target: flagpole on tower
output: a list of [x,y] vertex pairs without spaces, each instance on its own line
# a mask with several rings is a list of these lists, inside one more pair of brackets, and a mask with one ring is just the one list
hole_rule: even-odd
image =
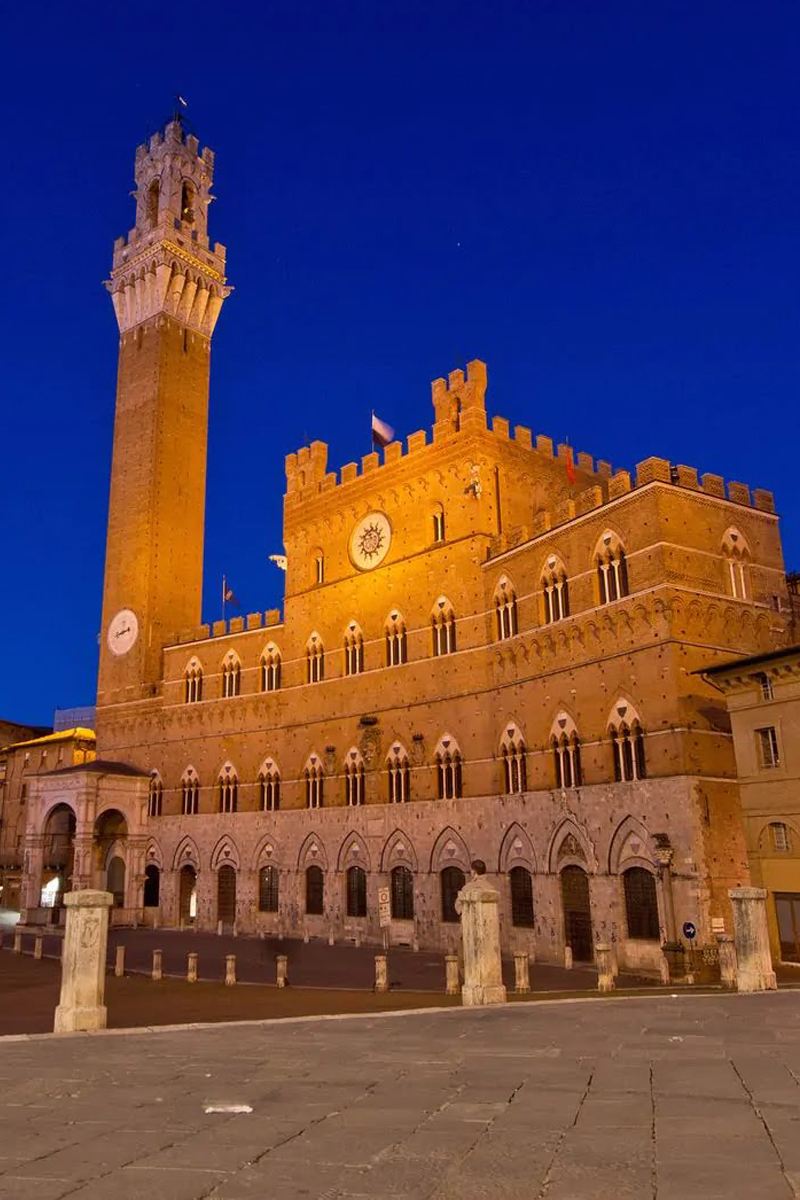
[[225,609],[227,589],[226,581],[226,577],[223,573],[222,582],[222,620],[225,621]]

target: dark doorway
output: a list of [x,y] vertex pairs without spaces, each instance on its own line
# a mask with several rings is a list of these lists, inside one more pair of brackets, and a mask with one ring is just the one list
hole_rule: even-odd
[[218,869],[217,908],[217,919],[227,925],[233,925],[236,918],[236,871],[232,866],[225,864]]
[[800,894],[794,893],[775,893],[776,913],[780,945],[780,955],[783,962],[800,962]]
[[588,874],[579,866],[566,866],[561,873],[561,886],[564,915],[566,944],[571,948],[574,961],[589,962],[593,961],[593,939]]
[[180,872],[179,909],[179,921],[181,925],[188,924],[196,918],[196,897],[197,875],[194,867],[190,865],[185,865]]
[[160,883],[160,873],[159,868],[153,863],[147,865],[145,869],[144,898],[143,902],[145,907],[158,907],[159,903]]

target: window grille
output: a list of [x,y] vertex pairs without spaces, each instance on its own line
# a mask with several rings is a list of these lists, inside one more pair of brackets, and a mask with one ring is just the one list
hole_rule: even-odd
[[756,729],[756,735],[759,752],[760,766],[764,769],[777,768],[780,764],[780,758],[776,731],[773,726]]
[[534,927],[534,912],[532,878],[530,873],[525,867],[517,866],[510,869],[509,876],[511,893],[512,921],[514,926],[530,928]]
[[311,915],[322,915],[324,911],[324,877],[322,869],[318,866],[312,865],[306,869],[306,914]]
[[775,823],[770,824],[773,849],[777,852],[789,852],[790,846],[789,832],[787,826],[783,823]]
[[444,867],[440,874],[441,892],[441,907],[442,921],[450,923],[458,922],[460,918],[455,906],[456,899],[465,882],[465,875],[460,868],[454,866]]
[[365,870],[359,866],[352,866],[347,870],[346,879],[346,905],[348,917],[367,917],[367,878]]
[[644,868],[632,867],[624,872],[623,877],[628,938],[635,939],[658,940],[660,935],[658,909],[655,881],[653,874]]
[[271,866],[262,867],[259,873],[259,912],[279,912],[279,875],[277,867]]
[[391,876],[391,915],[394,920],[412,920],[414,916],[414,894],[413,875],[410,869],[404,866],[397,866],[392,869]]

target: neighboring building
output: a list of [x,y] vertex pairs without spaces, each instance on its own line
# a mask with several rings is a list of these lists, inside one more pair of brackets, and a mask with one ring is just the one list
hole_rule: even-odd
[[752,884],[768,890],[767,907],[773,960],[800,964],[800,644],[716,665],[703,672],[725,695],[730,713],[739,778],[743,817]]
[[69,811],[76,821],[73,887],[109,885],[119,898],[115,920],[137,920],[159,909],[161,923],[236,924],[241,929],[379,939],[377,887],[392,889],[392,940],[449,949],[459,937],[454,900],[473,857],[483,858],[501,890],[503,946],[525,946],[552,960],[570,943],[576,959],[591,959],[596,938],[616,941],[624,965],[653,969],[685,920],[696,922],[702,944],[729,915],[728,888],[748,876],[735,765],[726,713],[713,688],[692,674],[715,654],[763,652],[787,642],[789,606],[777,519],[771,494],[653,457],[639,464],[635,477],[498,418],[486,420],[487,367],[478,361],[433,383],[433,440],[424,430],[330,473],[326,445],[318,440],[287,456],[284,537],[287,559],[285,609],[201,625],[201,604],[210,340],[226,294],[224,246],[209,247],[206,222],[214,159],[175,122],[136,152],[136,227],[115,245],[110,289],[121,334],[97,704],[98,760],[89,769],[40,777],[28,824],[27,917],[35,919],[42,878],[41,835],[53,813]]
[[[28,728],[27,732],[33,735],[0,748],[0,906],[17,911],[20,907],[20,889],[24,865],[26,828],[32,782],[41,774],[86,763],[94,757],[95,735],[91,729],[77,728],[36,737],[40,730]],[[71,861],[67,861],[68,839],[63,839],[63,854],[52,839],[43,847],[41,886],[45,893],[46,905],[55,906],[71,871]],[[13,726],[18,732],[26,727]],[[64,825],[70,825],[68,814]]]
[[73,707],[65,709],[56,709],[54,715],[53,732],[61,732],[78,727],[94,729],[96,722],[96,705]]

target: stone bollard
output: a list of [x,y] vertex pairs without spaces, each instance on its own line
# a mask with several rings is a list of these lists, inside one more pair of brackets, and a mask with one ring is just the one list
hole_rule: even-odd
[[115,977],[119,978],[124,976],[125,953],[125,945],[117,945],[115,953],[115,966],[114,971]]
[[58,1033],[102,1029],[107,1025],[107,1011],[103,1002],[104,996],[109,910],[113,902],[111,893],[86,890],[66,893],[62,899],[66,910],[66,922],[62,955],[62,972],[60,1002],[55,1011],[54,1031]]
[[619,957],[617,943],[611,943],[611,962],[612,974],[615,980],[616,980],[619,974]]
[[333,928],[329,929],[327,944],[330,946],[334,946],[335,942],[334,932]]
[[303,932],[303,943],[308,944],[310,940],[309,932],[306,927]]
[[276,955],[276,986],[283,989],[287,984],[287,964],[288,960],[286,955]]
[[387,958],[385,954],[375,955],[375,977],[374,992],[384,992],[388,991],[388,981]]
[[662,985],[667,986],[670,984],[671,980],[670,965],[669,960],[662,950],[660,955],[659,966],[660,981]]
[[745,887],[730,889],[728,893],[732,903],[737,971],[737,991],[747,993],[776,989],[777,983],[771,959],[766,908],[766,891],[760,888]]
[[156,949],[153,951],[152,972],[152,979],[159,982],[162,978],[162,949]]
[[13,953],[18,954],[22,953],[22,935],[20,931],[15,931],[14,936],[13,949]]
[[612,948],[607,944],[596,944],[595,949],[595,958],[598,974],[598,991],[602,993],[610,992],[615,987],[613,971]]
[[235,920],[232,927],[232,935],[234,938],[238,938],[238,926]]
[[41,960],[43,951],[43,938],[40,934],[35,937],[33,958],[36,960]]
[[226,967],[225,982],[226,986],[232,986],[236,984],[236,955],[226,955]]
[[567,969],[572,969],[573,965],[573,953],[570,945],[565,945],[564,952],[564,967]]
[[483,1005],[504,1003],[507,997],[502,978],[499,917],[499,893],[485,876],[483,863],[473,865],[473,876],[460,891],[457,898],[457,905],[460,909],[464,963],[464,983],[462,987],[462,1004],[467,1005]]
[[218,920],[217,925],[217,935],[222,937],[223,933],[223,924],[222,920]]
[[518,951],[514,953],[515,975],[515,990],[517,994],[528,993],[530,989],[529,966],[529,957],[527,951]]
[[730,988],[737,988],[737,967],[735,941],[733,935],[727,934],[718,934],[716,938],[718,944],[719,954],[720,976],[722,986]]
[[445,955],[446,987],[446,994],[450,995],[454,995],[458,994],[460,988],[459,967],[458,955]]
[[361,935],[359,931],[356,931],[354,938],[354,944],[356,948],[360,948],[362,943]]
[[4,931],[0,930],[0,949],[2,949],[3,943],[3,932]]
[[197,952],[189,952],[187,959],[187,983],[193,983],[197,982],[197,978],[198,956]]
[[414,935],[411,948],[413,953],[419,953],[420,947],[418,936]]

